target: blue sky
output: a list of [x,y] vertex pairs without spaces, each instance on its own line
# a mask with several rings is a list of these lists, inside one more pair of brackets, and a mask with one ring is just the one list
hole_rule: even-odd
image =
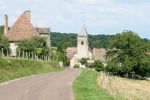
[[80,31],[80,27],[83,22],[84,22],[87,28],[89,34],[115,34],[123,31],[124,30],[131,30],[135,32],[141,36],[143,38],[149,38],[150,40],[150,0],[0,0],[0,24],[2,25],[4,22],[4,16],[6,13],[9,17],[9,25],[12,26],[12,25],[20,15],[22,13],[26,10],[30,10],[32,13],[32,21],[35,27],[36,26],[45,27],[49,27],[53,30],[51,31],[60,32],[72,32],[77,33]]

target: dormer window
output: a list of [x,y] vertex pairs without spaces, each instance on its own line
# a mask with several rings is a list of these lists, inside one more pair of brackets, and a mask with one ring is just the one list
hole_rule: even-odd
[[81,41],[81,45],[84,45],[84,43],[85,42]]

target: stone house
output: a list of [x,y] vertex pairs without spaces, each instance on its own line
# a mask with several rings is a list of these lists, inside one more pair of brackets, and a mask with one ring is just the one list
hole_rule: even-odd
[[45,37],[46,37],[47,44],[49,48],[51,47],[50,36],[50,28],[41,28],[37,27],[35,28],[32,23],[31,20],[31,13],[30,11],[26,11],[22,14],[21,15],[10,29],[9,31],[8,28],[8,17],[9,16],[5,15],[5,25],[4,34],[7,39],[9,43],[9,45],[11,52],[11,56],[16,56],[17,42],[22,41],[20,40],[30,39],[36,36]]

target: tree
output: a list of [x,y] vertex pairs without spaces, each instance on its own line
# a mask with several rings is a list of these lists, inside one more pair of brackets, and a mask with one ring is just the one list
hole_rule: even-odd
[[87,62],[88,58],[82,58],[80,61],[81,64],[86,65],[87,65]]
[[108,65],[109,66],[105,69],[109,72],[113,74],[118,75],[125,77],[132,78],[133,76],[140,75],[141,77],[145,77],[150,75],[150,67],[148,65],[149,60],[147,52],[148,52],[147,45],[137,34],[131,31],[127,31],[129,32],[124,32],[120,34],[118,34],[112,43],[111,49],[112,48],[109,52],[107,52],[109,60]]
[[30,52],[40,55],[48,55],[49,53],[49,49],[46,43],[46,39],[42,37],[33,37],[32,39],[28,40],[23,40],[19,42],[18,43],[18,51]]
[[94,67],[96,71],[101,72],[99,71],[104,71],[104,65],[100,62],[102,61],[97,60],[95,61],[94,62],[93,67]]
[[57,60],[61,61],[65,64],[63,65],[69,65],[69,63],[67,59],[66,52],[63,46],[64,45],[59,45],[57,48],[57,50],[55,54],[56,54],[55,57],[57,54]]

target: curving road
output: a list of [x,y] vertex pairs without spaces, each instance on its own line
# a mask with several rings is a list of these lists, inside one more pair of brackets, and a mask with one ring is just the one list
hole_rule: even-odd
[[13,81],[7,82],[9,83],[0,84],[0,100],[73,100],[72,87],[72,83],[75,78],[80,74],[81,70],[82,69],[68,69],[61,72],[55,72],[47,74],[43,74],[35,76],[28,77],[20,79]]

